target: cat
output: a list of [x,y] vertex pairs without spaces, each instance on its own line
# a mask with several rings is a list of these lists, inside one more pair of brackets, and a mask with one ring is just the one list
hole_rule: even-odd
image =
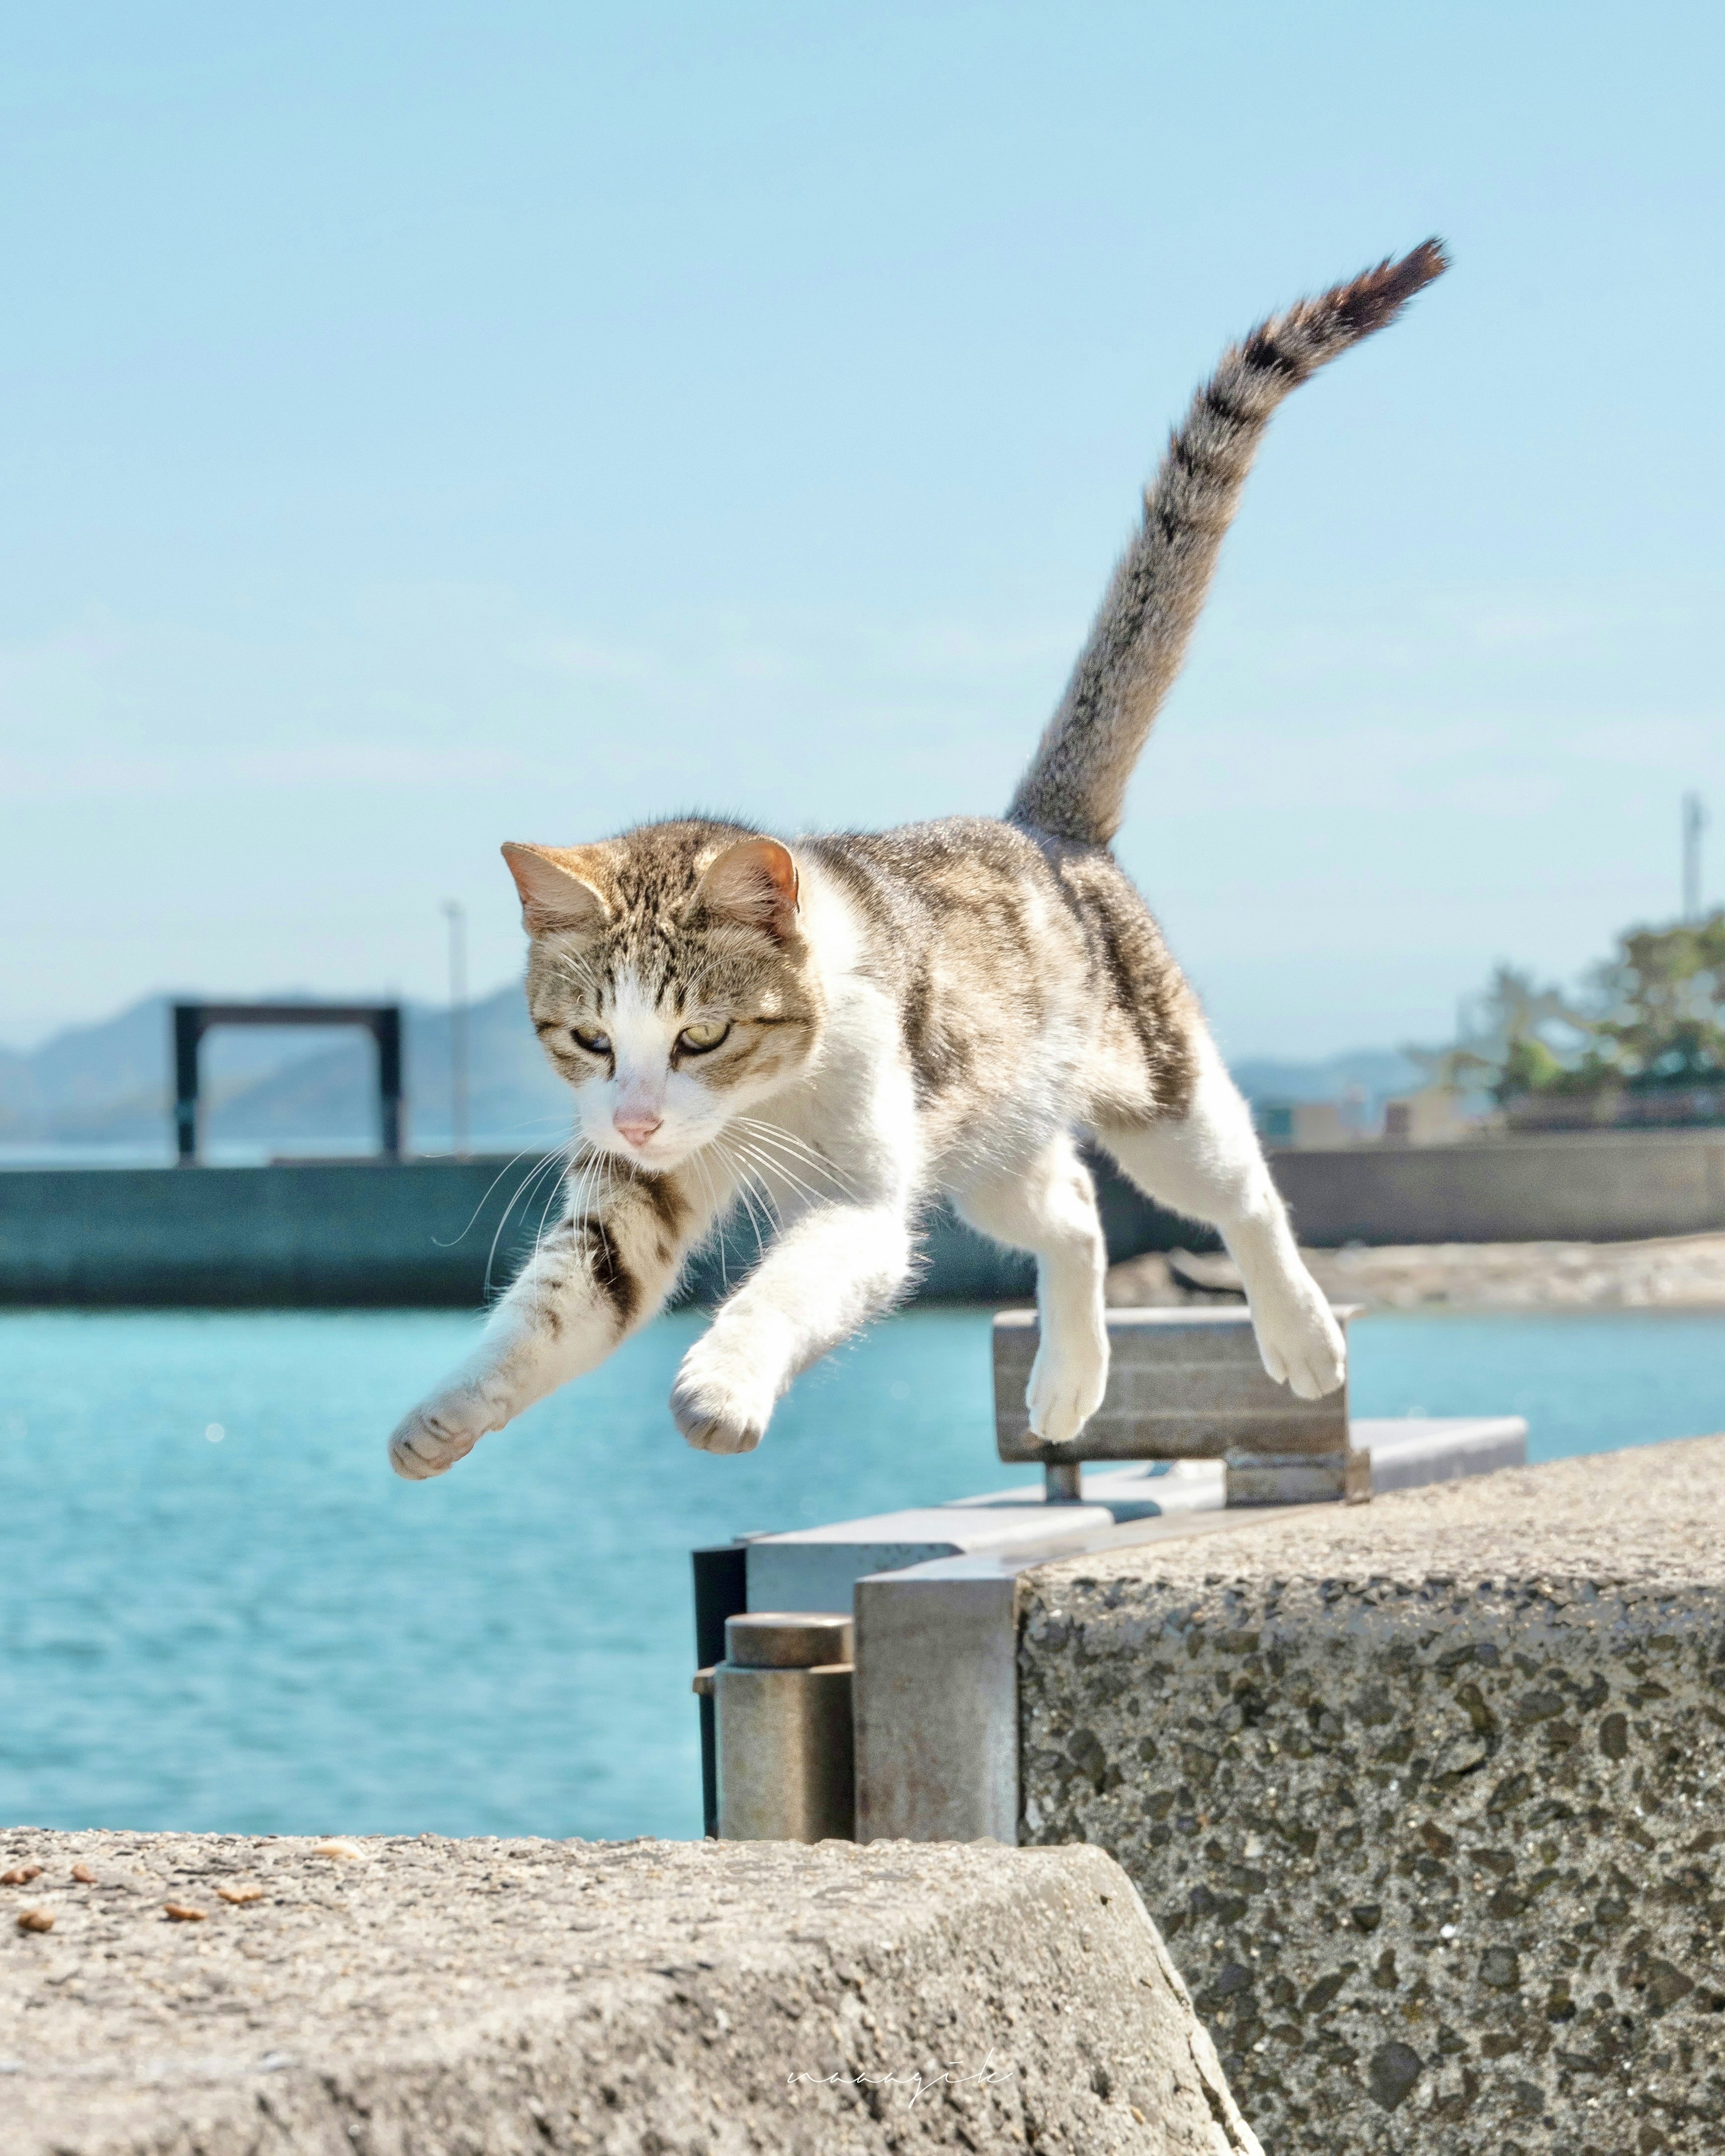
[[693,817],[572,848],[506,844],[529,940],[526,998],[545,1053],[573,1092],[576,1133],[560,1216],[490,1317],[474,1353],[394,1431],[392,1464],[409,1480],[439,1474],[538,1399],[595,1365],[663,1306],[688,1255],[738,1203],[770,1208],[778,1232],[680,1363],[670,1410],[690,1444],[722,1455],[756,1447],[793,1378],[901,1296],[915,1275],[918,1214],[942,1194],[983,1235],[1035,1255],[1041,1338],[1026,1393],[1031,1428],[1050,1445],[1072,1441],[1101,1401],[1107,1375],[1103,1234],[1078,1137],[1088,1135],[1153,1199],[1216,1228],[1239,1266],[1266,1371],[1307,1399],[1336,1390],[1345,1375],[1340,1331],[1301,1260],[1245,1107],[1147,906],[1111,853],[1129,775],[1181,662],[1254,454],[1274,408],[1316,369],[1386,324],[1448,264],[1435,239],[1269,320],[1226,354],[1173,435],[1068,687],[1003,820],[957,818],[876,834],[780,839],[747,826]]

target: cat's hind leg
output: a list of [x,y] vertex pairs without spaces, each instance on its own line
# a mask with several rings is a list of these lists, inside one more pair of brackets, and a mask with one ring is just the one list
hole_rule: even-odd
[[1299,1255],[1281,1199],[1270,1175],[1247,1108],[1213,1043],[1199,1024],[1193,1042],[1197,1071],[1185,1114],[1148,1116],[1142,1124],[1099,1121],[1095,1134],[1133,1181],[1153,1199],[1218,1229],[1240,1271],[1265,1369],[1303,1399],[1316,1399],[1338,1389],[1345,1375],[1345,1348],[1339,1327]]
[[470,1451],[481,1436],[502,1426],[567,1380],[593,1368],[660,1309],[678,1276],[685,1255],[712,1220],[716,1196],[677,1174],[652,1175],[610,1160],[572,1171],[561,1216],[494,1311],[472,1355],[398,1424],[389,1442],[395,1473],[415,1481],[441,1474]]
[[988,1169],[952,1193],[961,1217],[998,1241],[1031,1251],[1037,1259],[1040,1342],[1026,1394],[1031,1430],[1046,1442],[1070,1443],[1102,1402],[1110,1362],[1102,1296],[1106,1255],[1091,1178],[1068,1133],[1061,1131],[1030,1157]]

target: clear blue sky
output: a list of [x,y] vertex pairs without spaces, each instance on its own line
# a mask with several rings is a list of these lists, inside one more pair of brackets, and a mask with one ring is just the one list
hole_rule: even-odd
[[158,987],[441,993],[444,897],[470,908],[476,988],[507,978],[521,947],[499,841],[572,842],[696,803],[788,829],[999,808],[1058,690],[1166,427],[1224,342],[1270,307],[1440,230],[1457,265],[1400,326],[1286,406],[1253,480],[1191,665],[1142,764],[1122,846],[1235,1052],[1309,1053],[1434,1035],[1500,954],[1568,974],[1629,920],[1675,910],[1679,794],[1698,786],[1722,818],[1710,896],[1725,895],[1725,730],[1721,724],[1722,18],[1707,6],[785,4],[164,5],[8,8],[1,84],[0,1036],[18,1040]]

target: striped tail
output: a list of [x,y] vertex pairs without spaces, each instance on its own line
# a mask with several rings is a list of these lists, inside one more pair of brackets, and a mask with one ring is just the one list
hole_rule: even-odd
[[1392,321],[1412,296],[1444,272],[1449,261],[1436,239],[1269,320],[1226,353],[1173,435],[1145,499],[1142,526],[1120,562],[1063,698],[1008,811],[1009,820],[1060,839],[1100,846],[1111,843],[1122,820],[1126,786],[1156,714],[1177,676],[1244,484],[1271,413],[1288,393],[1322,366]]

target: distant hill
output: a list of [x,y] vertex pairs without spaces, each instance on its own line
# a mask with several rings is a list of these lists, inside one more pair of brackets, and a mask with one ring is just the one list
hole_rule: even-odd
[[[65,1030],[28,1054],[0,1050],[0,1142],[13,1147],[105,1147],[167,1150],[172,1093],[167,995],[154,995],[101,1022]],[[352,1029],[218,1029],[204,1044],[205,1132],[209,1142],[258,1148],[366,1146],[376,1137],[375,1052],[367,1037]],[[570,1126],[568,1094],[549,1070],[531,1028],[519,984],[511,983],[469,1009],[470,1136],[476,1150],[554,1144]],[[1235,1076],[1253,1103],[1358,1100],[1373,1118],[1386,1099],[1418,1086],[1418,1068],[1396,1051],[1364,1050],[1312,1062],[1251,1058],[1235,1066]],[[406,1005],[405,1074],[411,1147],[444,1151],[450,1142],[450,1017],[446,1008]],[[270,999],[314,1002],[303,993]]]
[[[567,1132],[571,1121],[570,1096],[550,1069],[528,1019],[521,987],[512,983],[468,1011],[469,1131],[477,1149],[556,1143]],[[290,1061],[227,1099],[209,1119],[211,1138],[264,1140],[368,1137],[375,1131],[377,1105],[374,1050],[365,1037],[351,1034],[321,1053]],[[452,1117],[451,1040],[449,1011],[408,1005],[404,1055],[409,1142],[414,1149],[444,1149],[449,1142]]]
[[[174,998],[157,994],[101,1023],[66,1030],[30,1052],[0,1051],[0,1141],[10,1145],[166,1147],[172,1094],[168,1006]],[[351,1029],[219,1029],[205,1040],[203,1067],[206,1136],[213,1143],[364,1145],[375,1138],[377,1116],[375,1051],[366,1035]],[[553,1142],[569,1125],[568,1096],[547,1067],[528,1021],[520,987],[513,983],[469,1009],[470,1134],[478,1147]],[[404,1056],[410,1145],[419,1150],[448,1146],[451,1120],[450,1031],[448,1009],[407,1004]],[[308,995],[272,995],[270,1000],[313,1002]]]
[[1311,1062],[1250,1057],[1232,1067],[1235,1081],[1253,1105],[1347,1100],[1357,1096],[1368,1113],[1375,1116],[1386,1100],[1412,1091],[1425,1081],[1419,1067],[1399,1050],[1360,1050]]

